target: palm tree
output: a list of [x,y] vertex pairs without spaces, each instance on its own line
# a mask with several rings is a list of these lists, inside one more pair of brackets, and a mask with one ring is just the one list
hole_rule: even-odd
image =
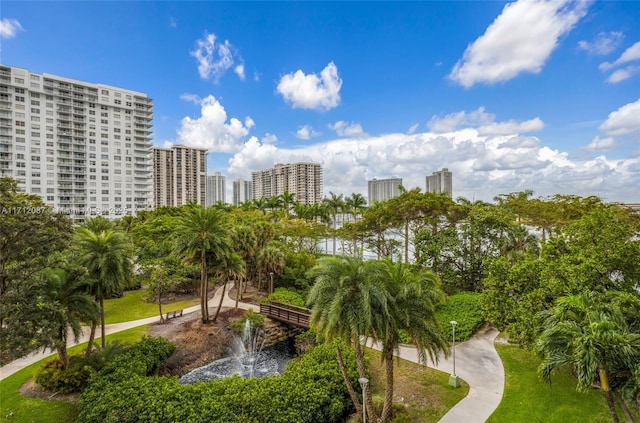
[[245,275],[245,265],[240,255],[235,252],[229,252],[229,253],[216,262],[211,268],[216,276],[222,279],[223,286],[222,295],[221,294],[219,305],[213,318],[213,322],[216,322],[222,306],[227,285],[229,279],[233,279],[236,280]]
[[[81,227],[76,234],[76,242],[80,250],[80,263],[86,268],[92,284],[91,289],[99,303],[101,328],[101,342],[103,349],[105,345],[105,323],[104,300],[121,291],[127,286],[132,277],[132,247],[128,238],[121,232],[110,229],[95,232],[86,227]],[[91,352],[92,338],[86,352]]]
[[[315,329],[320,337],[328,340],[339,339],[353,346],[359,377],[365,377],[366,373],[361,338],[372,335],[374,329],[383,327],[385,321],[392,317],[389,311],[389,296],[382,281],[384,269],[379,262],[371,261],[365,262],[357,258],[344,256],[320,257],[315,267],[309,271],[308,275],[316,280],[309,293],[307,303],[312,309],[310,325]],[[362,406],[347,374],[340,347],[336,346],[336,353],[340,369],[348,391],[358,413],[362,414]],[[372,421],[377,421],[370,393],[370,384],[365,387],[367,400],[366,406]]]
[[387,422],[391,417],[394,386],[394,353],[398,351],[401,343],[401,330],[408,335],[417,349],[419,360],[426,364],[427,356],[436,364],[440,352],[448,353],[449,348],[447,340],[440,330],[436,318],[436,307],[444,300],[444,295],[440,287],[440,279],[432,272],[413,268],[404,262],[394,263],[390,260],[384,260],[385,270],[382,276],[385,287],[390,296],[389,307],[390,318],[382,320],[383,326],[375,329],[375,333],[383,344],[382,355],[385,366],[386,382],[384,403],[381,416],[381,422]]
[[290,210],[292,206],[296,203],[296,198],[295,194],[291,193],[287,190],[285,190],[284,193],[279,196],[279,198],[284,209],[286,217],[288,218],[289,216]]
[[249,271],[249,264],[256,251],[257,245],[257,238],[251,227],[244,225],[240,225],[235,227],[231,230],[230,234],[233,245],[236,251],[240,256],[244,262],[245,272],[239,280],[239,285],[236,292],[236,301],[235,308],[238,309],[238,303],[242,293],[242,282],[250,272]]
[[277,276],[283,273],[286,263],[286,255],[280,243],[273,242],[267,245],[258,251],[257,256],[257,264],[261,277],[265,277],[271,273]]
[[178,219],[176,230],[177,237],[175,249],[175,253],[183,258],[186,264],[199,264],[201,273],[200,284],[200,300],[202,323],[209,323],[208,304],[208,264],[217,262],[225,258],[231,249],[229,240],[227,236],[227,228],[226,215],[221,211],[213,207],[206,208],[200,205],[192,205],[184,209],[183,213]]
[[367,204],[365,199],[362,194],[358,193],[352,193],[351,197],[347,197],[345,200],[345,207],[352,215],[355,221],[358,217]]
[[81,333],[81,322],[96,322],[98,317],[98,309],[90,294],[88,294],[86,281],[75,277],[61,269],[50,269],[44,272],[45,284],[43,288],[41,299],[41,306],[46,310],[46,314],[49,325],[40,335],[48,337],[52,346],[58,353],[63,369],[67,368],[69,364],[69,356],[67,350],[68,335],[71,330],[76,343]]
[[578,379],[578,388],[582,390],[591,389],[596,380],[605,397],[614,422],[619,421],[615,408],[610,381],[610,368],[622,365],[630,369],[640,361],[640,334],[631,332],[623,311],[612,303],[621,295],[628,295],[613,291],[605,294],[590,292],[560,298],[552,309],[539,314],[543,330],[536,344],[538,352],[544,357],[540,367],[540,374],[548,382],[553,371],[563,367],[570,367],[576,372]]
[[334,233],[333,238],[333,255],[337,254],[336,253],[336,236],[335,234],[337,226],[337,214],[343,210],[344,206],[343,194],[337,195],[330,191],[330,198],[325,198],[324,203],[332,217]]

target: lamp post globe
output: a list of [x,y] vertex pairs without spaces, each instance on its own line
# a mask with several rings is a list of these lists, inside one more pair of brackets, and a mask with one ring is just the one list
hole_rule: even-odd
[[362,387],[363,415],[363,423],[366,423],[366,397],[365,399],[366,393],[366,385],[367,385],[369,381],[366,377],[362,377],[358,379],[358,381]]

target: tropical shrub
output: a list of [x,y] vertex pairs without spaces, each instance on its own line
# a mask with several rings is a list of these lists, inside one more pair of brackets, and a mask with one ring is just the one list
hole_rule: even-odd
[[64,394],[76,392],[80,392],[87,384],[89,380],[96,372],[93,367],[84,363],[81,357],[74,356],[70,358],[69,366],[65,369],[59,360],[55,360],[48,363],[37,372],[35,376],[35,381],[42,389],[52,392],[58,392]]
[[439,307],[436,313],[439,326],[443,334],[445,334],[449,340],[452,340],[452,328],[451,321],[456,321],[456,341],[464,341],[471,337],[475,331],[479,329],[484,322],[482,310],[482,298],[483,294],[471,292],[462,292],[448,297],[447,302]]
[[80,392],[86,387],[91,377],[98,373],[105,365],[108,362],[124,351],[124,346],[116,342],[107,344],[104,349],[99,348],[92,354],[88,356],[82,355],[71,356],[69,362],[69,368],[63,369],[62,363],[58,360],[50,361],[37,371],[34,380],[44,390],[53,392],[66,393]]
[[299,293],[289,290],[285,288],[276,288],[274,292],[267,297],[266,302],[279,302],[295,306],[301,307],[305,307],[305,301],[303,297]]
[[[156,339],[146,339],[123,355],[119,368],[106,369],[93,379],[81,397],[79,421],[87,423],[102,422],[172,422],[211,423],[250,422],[254,423],[269,422],[279,423],[334,422],[342,421],[353,409],[335,358],[335,345],[322,345],[314,348],[308,353],[291,361],[282,375],[258,379],[234,377],[182,386],[175,377],[147,377],[167,355],[171,349]],[[345,352],[345,360],[353,384],[357,386],[357,375],[353,352]],[[160,346],[158,350],[152,349],[154,345]]]
[[249,321],[252,328],[263,327],[265,322],[265,316],[255,312],[252,310],[248,310],[241,321],[231,323],[231,327],[235,329],[240,332],[243,330],[247,320]]

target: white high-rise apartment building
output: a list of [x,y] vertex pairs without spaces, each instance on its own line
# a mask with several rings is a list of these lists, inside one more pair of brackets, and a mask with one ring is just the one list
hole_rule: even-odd
[[220,172],[216,172],[212,175],[208,175],[206,181],[206,207],[211,206],[216,204],[219,202],[226,203],[226,184],[225,177]]
[[190,202],[205,205],[206,201],[206,184],[207,150],[205,149],[187,147],[182,145],[175,145],[168,149],[153,147],[153,182],[155,202],[155,207],[168,206],[179,207]]
[[308,205],[322,202],[322,169],[319,164],[311,163],[295,163],[293,164],[276,164],[274,168],[268,170],[255,172],[252,173],[253,189],[253,199],[266,198],[281,195],[286,191],[294,195],[296,200],[302,204]]
[[376,202],[380,202],[385,201],[400,195],[399,187],[402,185],[402,178],[377,179],[368,180],[368,199],[369,205],[373,205]]
[[27,193],[40,195],[46,204],[78,220],[95,214],[113,218],[151,208],[153,204],[151,157],[151,131],[153,115],[153,102],[146,94],[121,88],[85,82],[48,74],[37,74],[23,68],[0,66],[0,175],[17,179],[21,190]]
[[233,182],[233,205],[238,206],[247,201],[251,201],[253,198],[253,185],[252,181],[247,181],[242,179],[238,179]]
[[448,171],[448,168],[444,168],[440,171],[436,171],[430,176],[426,176],[426,187],[425,192],[442,193],[447,193],[451,198],[452,194],[452,172]]

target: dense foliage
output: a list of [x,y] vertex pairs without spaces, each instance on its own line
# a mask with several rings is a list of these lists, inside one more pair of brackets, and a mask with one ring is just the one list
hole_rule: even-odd
[[461,342],[466,340],[470,337],[481,327],[484,322],[482,307],[482,294],[470,292],[462,292],[448,297],[445,303],[439,306],[436,313],[439,327],[443,334],[445,334],[450,341],[452,340],[452,328],[451,321],[456,321],[456,340]]
[[294,291],[289,290],[285,288],[276,288],[274,292],[267,297],[266,302],[278,302],[300,307],[305,307],[305,299],[298,293]]
[[[175,377],[151,377],[173,349],[165,340],[147,338],[117,358],[92,380],[88,388],[81,396],[79,421],[87,423],[98,422],[200,422],[204,423],[227,422],[300,422],[341,422],[351,409],[342,379],[335,360],[333,345],[318,346],[306,354],[292,361],[282,375],[262,378],[243,379],[235,377],[183,386]],[[356,378],[353,354],[345,354],[354,383]]]

